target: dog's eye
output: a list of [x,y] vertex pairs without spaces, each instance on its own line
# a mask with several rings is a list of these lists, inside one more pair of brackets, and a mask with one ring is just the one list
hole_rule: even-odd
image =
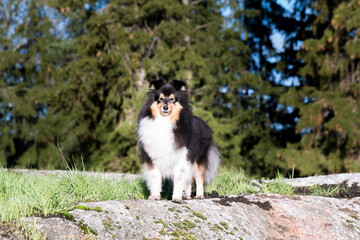
[[174,98],[170,98],[170,101],[173,102],[176,100]]
[[159,101],[163,102],[161,101],[165,100],[163,98],[159,98]]

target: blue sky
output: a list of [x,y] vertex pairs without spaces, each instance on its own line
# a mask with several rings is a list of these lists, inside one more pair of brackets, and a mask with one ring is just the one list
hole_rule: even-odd
[[[285,39],[283,35],[279,32],[278,31],[274,31],[273,35],[270,37],[272,42],[275,49],[279,52],[283,51],[283,47],[285,42]],[[291,13],[293,13],[293,9],[295,1],[296,0],[277,0],[276,2],[280,5],[284,7],[285,9]]]

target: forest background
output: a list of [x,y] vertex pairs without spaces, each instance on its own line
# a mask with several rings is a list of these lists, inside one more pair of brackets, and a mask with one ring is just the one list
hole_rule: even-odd
[[45,169],[64,169],[57,144],[75,165],[83,162],[87,169],[103,168],[107,171],[138,172],[140,167],[136,146],[136,131],[137,115],[146,95],[149,81],[161,77],[170,80],[176,78],[187,82],[193,112],[204,119],[214,131],[215,141],[221,153],[223,165],[244,170],[248,175],[272,177],[277,170],[283,173],[292,172],[297,176],[360,171],[360,0],[288,0],[277,1],[261,0],[151,0],[78,0],[2,0],[0,4],[0,164],[4,167],[21,167]]

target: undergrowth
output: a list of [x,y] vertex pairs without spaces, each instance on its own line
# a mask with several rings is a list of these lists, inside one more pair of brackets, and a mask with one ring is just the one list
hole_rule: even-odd
[[77,171],[70,171],[66,174],[60,177],[52,176],[51,175],[43,176],[28,174],[23,174],[4,170],[0,170],[0,218],[2,222],[6,222],[18,219],[22,217],[36,214],[46,216],[73,209],[78,202],[117,200],[144,199],[147,194],[146,186],[141,179],[133,180],[127,180],[103,179],[100,175],[86,175],[85,172]]
[[[0,223],[10,223],[16,221],[20,230],[32,236],[28,239],[43,239],[33,226],[23,221],[23,217],[35,215],[47,216],[52,215],[61,215],[62,212],[72,211],[79,202],[140,199],[145,199],[149,196],[149,192],[144,181],[140,179],[133,180],[121,179],[103,179],[101,171],[97,174],[93,175],[86,174],[84,170],[80,171],[75,168],[69,170],[64,174],[60,176],[46,175],[36,175],[29,173],[20,173],[15,171],[0,168]],[[205,192],[217,191],[221,195],[229,195],[243,193],[256,193],[261,192],[285,194],[292,194],[291,187],[283,182],[283,178],[279,175],[275,181],[269,183],[265,183],[260,187],[254,184],[245,176],[244,172],[225,168],[221,168],[217,176],[210,185],[206,185]],[[171,186],[165,184],[163,196],[167,199],[171,195]]]

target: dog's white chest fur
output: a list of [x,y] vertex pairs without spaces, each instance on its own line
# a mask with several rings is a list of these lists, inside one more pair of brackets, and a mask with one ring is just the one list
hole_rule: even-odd
[[180,168],[187,164],[187,153],[188,151],[186,147],[178,148],[176,147],[174,135],[173,130],[174,126],[167,116],[165,117],[160,115],[154,119],[146,117],[140,121],[138,131],[139,136],[139,140],[148,154],[151,159],[154,166],[160,170],[162,177],[166,177],[173,178],[173,174],[174,168]]

